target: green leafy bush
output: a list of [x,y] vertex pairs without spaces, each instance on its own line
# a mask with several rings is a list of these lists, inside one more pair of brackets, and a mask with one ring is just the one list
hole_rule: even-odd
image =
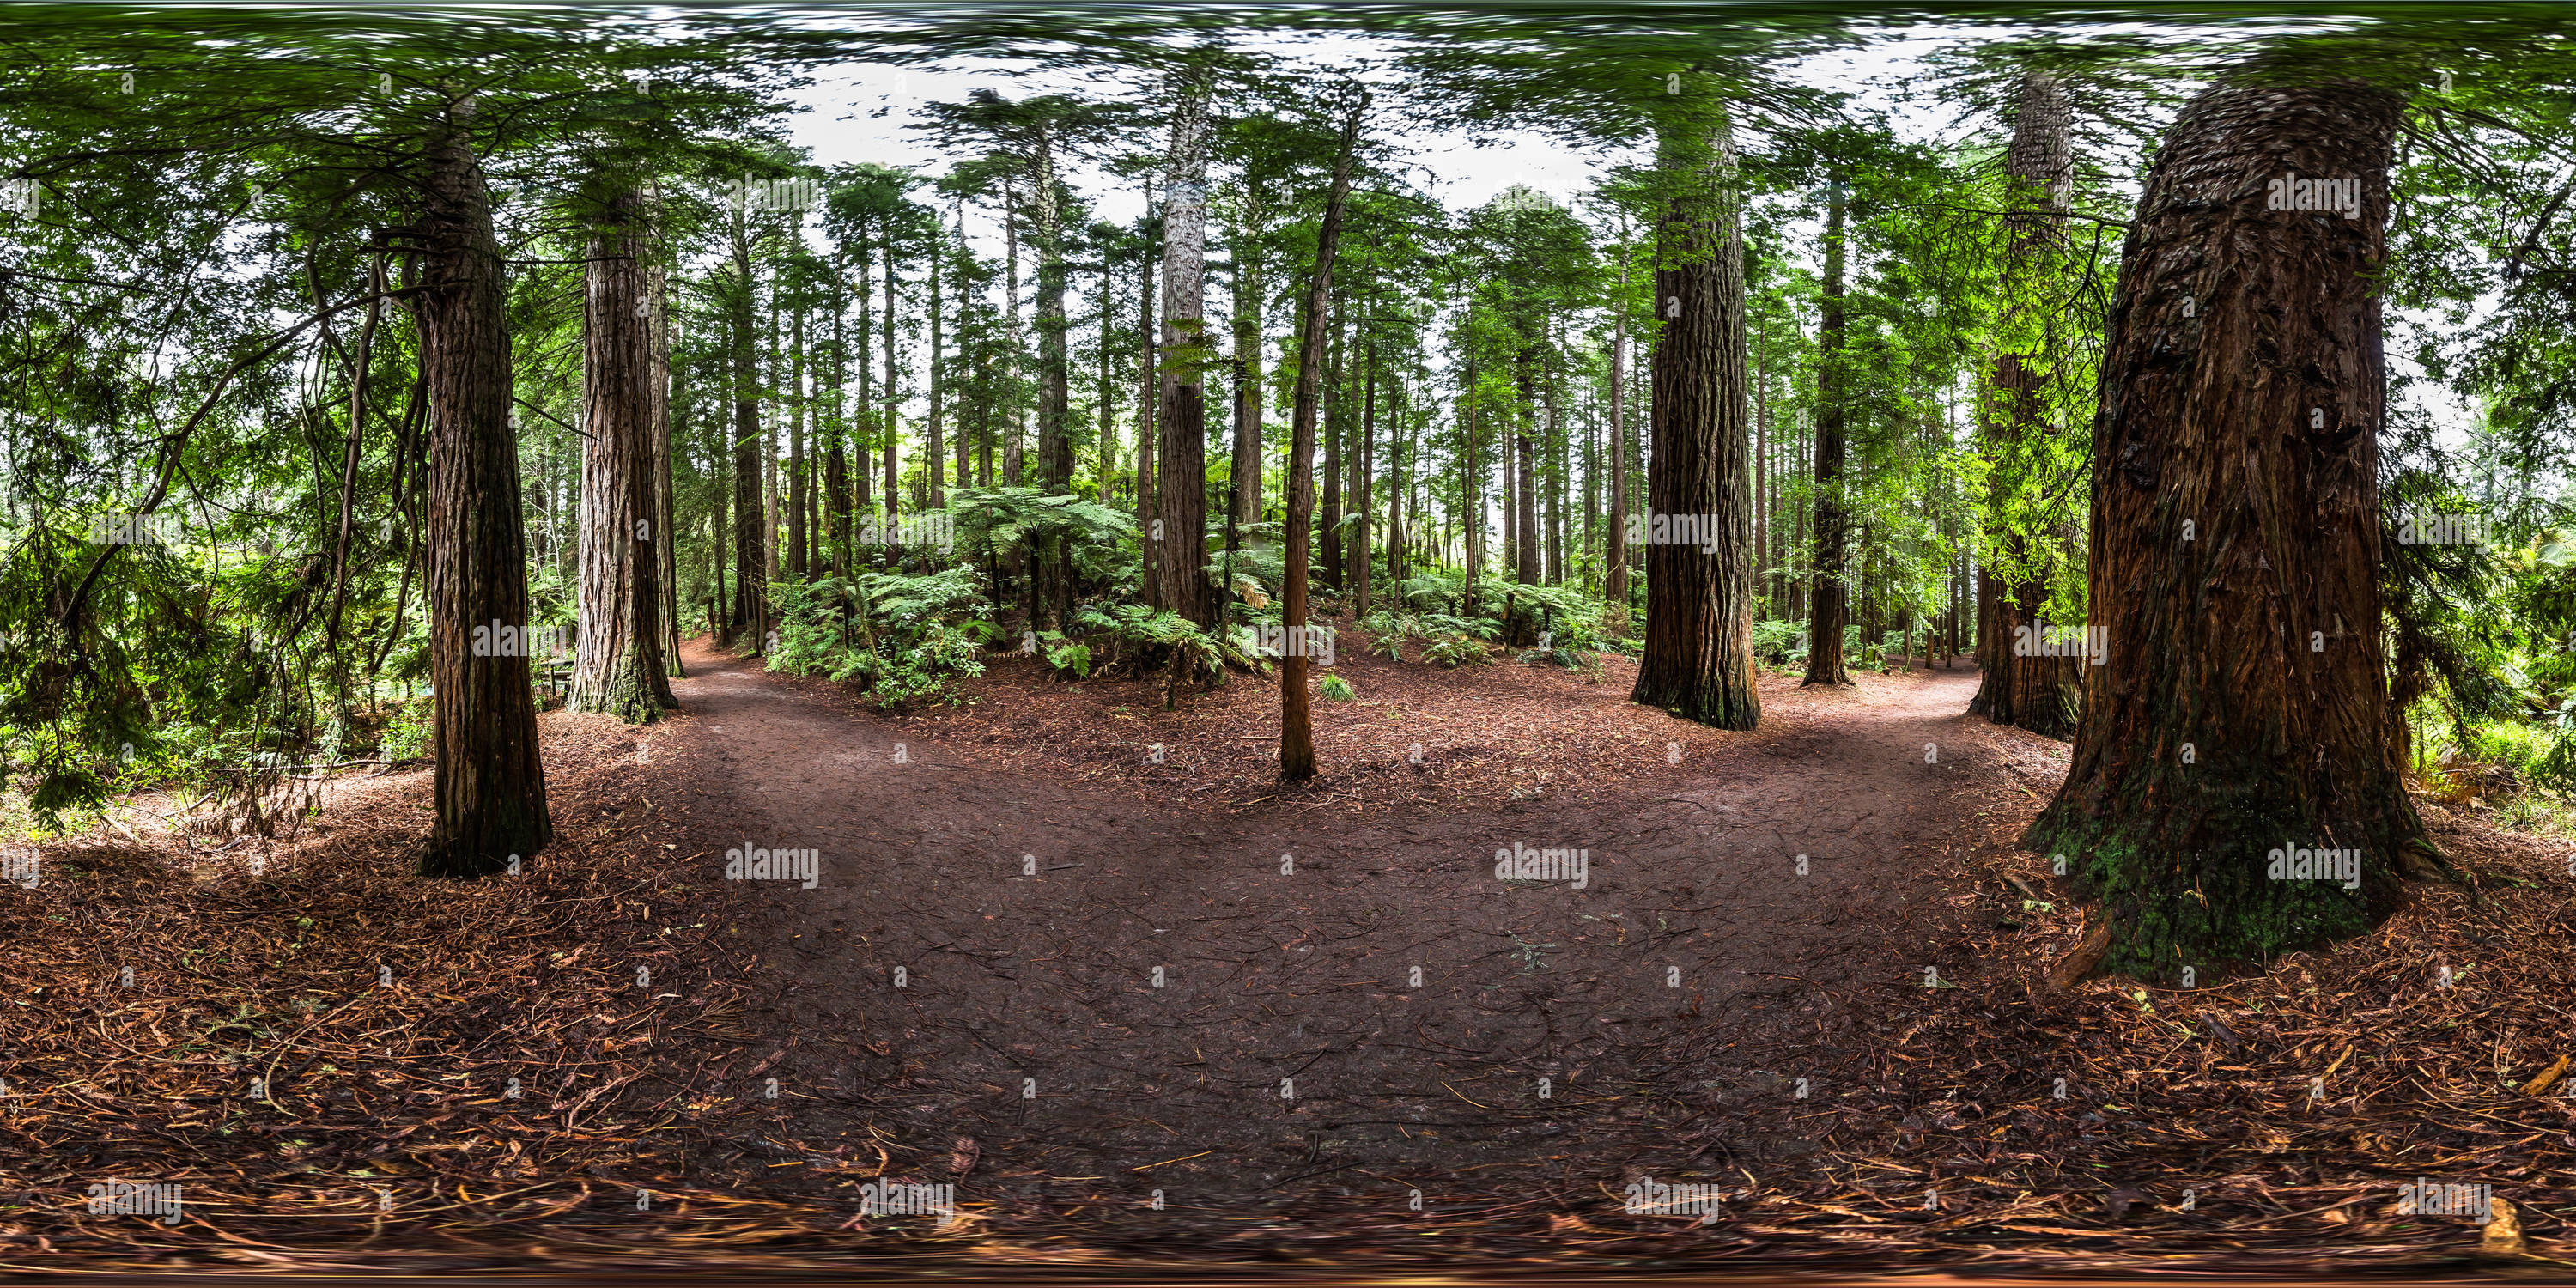
[[1422,661],[1452,669],[1462,665],[1483,665],[1491,660],[1488,645],[1465,634],[1447,634],[1426,640],[1422,653]]
[[1326,673],[1322,678],[1319,687],[1320,694],[1325,700],[1338,702],[1353,700],[1356,696],[1355,688],[1337,674]]
[[974,568],[961,566],[929,574],[869,573],[852,578],[826,577],[802,584],[776,583],[770,591],[781,612],[777,646],[768,656],[769,669],[790,674],[819,674],[856,689],[884,708],[933,697],[954,697],[950,687],[955,679],[983,674],[977,651],[991,633],[990,623],[963,616],[982,596]]

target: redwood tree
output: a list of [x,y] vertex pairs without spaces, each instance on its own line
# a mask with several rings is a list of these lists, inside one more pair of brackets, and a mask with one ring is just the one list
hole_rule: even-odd
[[526,572],[517,445],[511,423],[512,377],[504,262],[493,229],[485,181],[467,128],[475,111],[471,97],[450,105],[446,130],[430,139],[418,231],[423,241],[415,307],[430,415],[427,577],[434,694],[434,823],[419,873],[438,878],[482,877],[506,871],[512,858],[533,856],[552,840],[528,662]]
[[567,704],[571,710],[609,713],[639,724],[676,705],[662,660],[662,548],[671,538],[661,527],[657,493],[656,362],[646,255],[645,204],[641,193],[628,188],[614,195],[587,255],[584,330],[584,423],[577,659]]
[[1153,572],[1151,603],[1207,627],[1215,624],[1219,600],[1205,575],[1205,412],[1204,369],[1207,350],[1204,316],[1206,200],[1205,181],[1209,127],[1206,81],[1187,75],[1177,85],[1170,130],[1163,209],[1163,312],[1159,361],[1158,458],[1153,479],[1160,533],[1147,529]]
[[2072,734],[2080,707],[2083,659],[2015,645],[2034,636],[2050,589],[2047,563],[2030,569],[2034,554],[2023,530],[2012,522],[2010,499],[2027,480],[2020,463],[2028,459],[2032,439],[2051,433],[2045,392],[2053,374],[2055,311],[2033,296],[2060,241],[2072,191],[2071,102],[2061,82],[2046,73],[2028,73],[2021,80],[2015,129],[2006,160],[2007,201],[2002,344],[1994,362],[1983,426],[1994,468],[1989,485],[1989,541],[1995,553],[1979,566],[1979,690],[1969,708],[2000,722],[2059,738]]
[[[1631,700],[1720,728],[1752,729],[1761,715],[1751,647],[1745,364],[1744,277],[1730,128],[1722,114],[1677,113],[1659,142],[1659,165],[1666,190],[1660,225],[1655,310],[1661,332],[1654,351],[1646,545],[1643,562],[1648,586],[1645,646]],[[1652,519],[1689,521],[1691,541],[1668,526],[1665,541],[1653,541]]]
[[[2431,855],[2387,740],[2379,568],[2378,441],[2385,401],[2381,296],[2389,165],[2405,97],[2354,81],[2287,83],[2247,75],[2209,89],[2177,118],[2145,183],[2109,319],[2093,448],[2090,602],[2118,606],[2105,665],[2089,668],[2070,774],[2025,841],[2064,855],[2083,889],[2099,902],[2090,947],[2067,973],[2091,966],[2161,978],[2189,965],[2248,959],[2365,929],[2397,905],[2400,869],[2429,870]],[[2360,883],[2271,878],[2272,849],[2360,849]],[[2299,182],[2356,183],[2358,217],[2301,203]]]
[[1333,269],[1358,135],[1368,100],[1366,92],[1353,88],[1354,99],[1346,112],[1327,202],[1319,230],[1316,260],[1302,307],[1299,367],[1293,400],[1281,621],[1283,625],[1281,779],[1294,782],[1314,777],[1316,767],[1308,686],[1309,647],[1305,638],[1314,491],[1313,465],[1326,352]]
[[1843,368],[1845,332],[1844,286],[1847,196],[1840,174],[1830,176],[1820,311],[1814,480],[1815,550],[1807,671],[1801,684],[1850,684],[1842,652],[1848,616],[1846,573],[1846,525],[1841,495],[1845,445],[1844,399],[1849,380]]

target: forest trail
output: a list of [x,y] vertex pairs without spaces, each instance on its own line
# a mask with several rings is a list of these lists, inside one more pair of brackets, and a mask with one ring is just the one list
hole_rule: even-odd
[[[1815,1152],[1786,1122],[1801,1076],[1822,1096],[1896,1024],[1944,917],[1942,841],[1974,776],[1994,764],[1996,730],[1964,712],[1975,672],[1923,672],[1863,690],[1766,692],[1767,728],[1625,802],[1517,800],[1478,814],[1154,813],[1019,772],[997,770],[700,644],[690,648],[673,735],[699,751],[685,852],[718,866],[733,847],[820,851],[817,888],[780,880],[729,886],[729,945],[769,970],[780,1078],[830,1106],[855,1104],[899,1142],[887,1174],[959,1184],[960,1202],[1004,1192],[1060,1203],[1166,1195],[1172,1207],[1286,1200],[1307,1186],[1403,1201],[1406,1187],[1453,1195],[1527,1181],[1583,1185],[1678,1164],[1718,1140],[1734,1156],[1792,1162]],[[1583,883],[1497,879],[1496,850],[1581,851]],[[874,1145],[845,1122],[841,1133],[862,1156]]]

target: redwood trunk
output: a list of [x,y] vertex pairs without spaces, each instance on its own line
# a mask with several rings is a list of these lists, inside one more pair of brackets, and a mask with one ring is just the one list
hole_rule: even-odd
[[1203,627],[1215,625],[1217,600],[1205,574],[1205,405],[1203,368],[1206,351],[1204,312],[1205,177],[1208,118],[1204,87],[1186,85],[1176,102],[1171,132],[1164,217],[1164,266],[1158,458],[1154,484],[1157,495],[1159,534],[1149,530],[1154,569],[1152,605],[1171,610]]
[[1286,503],[1285,573],[1281,599],[1283,624],[1281,778],[1288,783],[1312,778],[1317,772],[1308,686],[1309,651],[1304,636],[1307,619],[1311,512],[1314,499],[1313,467],[1334,263],[1364,99],[1346,119],[1325,212],[1320,226],[1316,262],[1302,310],[1300,360],[1294,396]]
[[[1748,548],[1744,277],[1729,131],[1722,122],[1707,134],[1667,132],[1661,164],[1690,188],[1668,204],[1660,223],[1656,302],[1661,332],[1653,357],[1652,455],[1648,469],[1644,564],[1648,584],[1645,647],[1631,700],[1718,728],[1752,729],[1761,715],[1752,654]],[[1702,525],[1697,540],[1682,541],[1672,519]],[[1666,540],[1655,541],[1655,518],[1667,519]]]
[[[2389,165],[2405,99],[2392,92],[2348,82],[2318,85],[2224,84],[2198,97],[2176,121],[2146,181],[2109,316],[2093,458],[2090,602],[2119,608],[2102,666],[2089,667],[2070,776],[2025,841],[2064,854],[2096,909],[2102,969],[2162,979],[2187,966],[2246,960],[2365,930],[2399,902],[2398,872],[2430,854],[2388,745],[2379,581],[2378,439],[2385,399],[2380,293]],[[2335,881],[2272,878],[2272,849],[2361,850],[2357,891]],[[2357,183],[2358,219],[2330,209],[2269,208],[2275,180]]]
[[1846,571],[1846,526],[1841,493],[1845,443],[1843,350],[1845,333],[1844,290],[1846,196],[1839,174],[1831,180],[1820,313],[1814,480],[1815,548],[1808,662],[1803,684],[1850,684],[1842,653],[1848,614]]
[[608,225],[592,241],[586,268],[585,418],[577,659],[567,704],[571,710],[612,714],[630,723],[645,723],[676,704],[662,660],[661,548],[670,542],[659,521],[654,453],[654,353],[641,194],[628,193],[612,205]]
[[[431,415],[427,577],[434,693],[434,823],[418,871],[430,878],[474,878],[506,872],[514,858],[531,858],[552,840],[526,647],[527,601],[518,448],[511,426],[512,374],[503,259],[494,235],[484,179],[470,142],[459,129],[432,142],[422,221],[425,238],[417,301],[422,373]],[[470,119],[470,102],[455,112]]]
[[[2071,103],[2055,78],[2034,72],[2023,77],[2015,132],[2007,157],[2008,208],[2003,332],[2007,344],[1996,358],[1984,416],[1990,457],[1989,540],[2007,565],[2021,569],[2030,559],[2029,541],[2011,521],[2013,499],[2026,483],[2030,441],[2053,432],[2046,417],[2046,391],[2055,363],[2053,344],[2021,338],[2034,321],[2044,335],[2053,333],[2053,319],[2030,317],[2036,287],[2059,240],[2072,193]],[[2043,565],[2008,583],[1986,572],[1981,597],[1986,613],[1980,648],[1980,689],[1969,708],[1994,720],[2062,739],[2073,734],[2081,704],[2082,660],[2014,645],[2030,638],[2049,593],[2049,569]]]

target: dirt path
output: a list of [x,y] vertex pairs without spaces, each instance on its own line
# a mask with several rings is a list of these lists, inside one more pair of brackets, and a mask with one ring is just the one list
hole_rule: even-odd
[[[1921,980],[1920,948],[1946,927],[1940,847],[1964,782],[1995,749],[1986,723],[1962,715],[1975,673],[1923,673],[1847,693],[1787,694],[1767,729],[1625,801],[1515,801],[1486,815],[1142,814],[1118,800],[967,762],[972,751],[913,741],[895,726],[725,656],[695,650],[676,728],[711,774],[688,811],[697,863],[720,866],[736,847],[819,851],[819,883],[740,883],[730,943],[758,956],[780,999],[771,1023],[793,1043],[775,1072],[826,1117],[854,1104],[869,1119],[891,1174],[959,1184],[960,1200],[1148,1203],[1231,1211],[1308,1194],[1454,1199],[1526,1181],[1585,1187],[1678,1166],[1718,1146],[1730,1160],[1792,1166],[1817,1151],[1792,1125],[1799,1077],[1818,1099],[1850,1081],[1900,1019],[1886,1000]],[[1496,850],[1580,851],[1583,882],[1498,880]]]

